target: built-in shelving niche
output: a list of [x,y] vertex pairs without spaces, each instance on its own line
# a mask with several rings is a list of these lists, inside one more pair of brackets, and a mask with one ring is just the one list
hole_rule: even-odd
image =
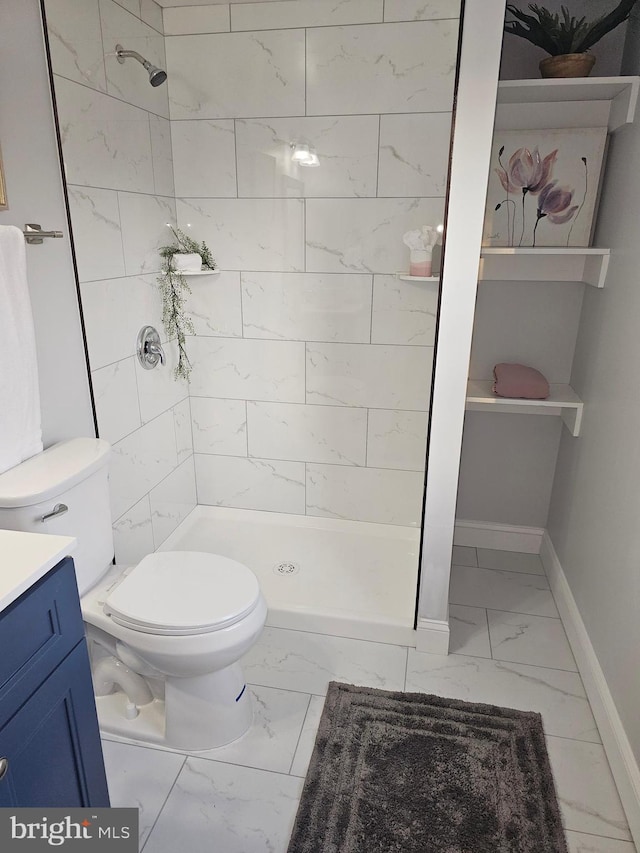
[[[596,77],[588,78],[536,80],[509,80],[499,82],[495,129],[535,129],[565,127],[607,127],[610,134],[634,120],[640,86],[640,77]],[[479,281],[582,282],[599,289],[605,286],[611,250],[604,248],[564,248],[560,247],[514,248],[486,247],[482,249],[479,270]],[[559,415],[574,437],[580,434],[583,409],[583,403],[568,384],[550,384],[550,397],[545,400],[510,399],[497,397],[492,390],[493,381],[468,380],[466,410],[532,414]]]

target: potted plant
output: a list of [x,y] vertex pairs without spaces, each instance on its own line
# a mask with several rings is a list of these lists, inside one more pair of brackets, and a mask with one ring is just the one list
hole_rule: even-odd
[[162,271],[157,280],[160,287],[163,303],[163,325],[168,338],[177,340],[179,355],[178,363],[174,371],[175,380],[182,378],[188,382],[192,368],[186,352],[186,335],[195,333],[192,320],[185,310],[186,299],[191,290],[184,276],[185,272],[201,270],[214,270],[217,264],[205,242],[198,243],[179,229],[170,226],[176,242],[160,247],[159,253],[163,261]]
[[511,14],[515,20],[505,21],[505,31],[524,38],[551,55],[540,62],[540,70],[542,78],[559,77],[579,77],[588,76],[595,62],[595,57],[586,52],[604,36],[620,24],[627,20],[636,0],[621,0],[616,7],[607,14],[591,22],[584,17],[578,19],[572,16],[567,7],[561,5],[561,14],[553,13],[546,8],[533,3],[528,4],[528,9],[534,14],[527,14],[511,3],[506,4],[507,12]]

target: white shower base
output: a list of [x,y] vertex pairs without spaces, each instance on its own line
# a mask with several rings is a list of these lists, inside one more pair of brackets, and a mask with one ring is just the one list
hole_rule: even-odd
[[258,578],[269,609],[267,625],[339,636],[415,646],[414,615],[416,597],[420,531],[416,528],[267,512],[203,506],[198,506],[180,525],[158,550],[192,550],[216,553],[236,560],[250,567]]

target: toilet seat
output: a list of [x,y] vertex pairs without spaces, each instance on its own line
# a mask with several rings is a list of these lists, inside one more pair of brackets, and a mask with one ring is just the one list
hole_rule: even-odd
[[118,624],[143,633],[175,636],[201,634],[226,628],[242,620],[257,606],[260,598],[260,588],[256,577],[246,566],[228,558],[208,553],[183,551],[168,551],[148,555],[140,563],[127,573],[121,582],[108,593],[103,610]]

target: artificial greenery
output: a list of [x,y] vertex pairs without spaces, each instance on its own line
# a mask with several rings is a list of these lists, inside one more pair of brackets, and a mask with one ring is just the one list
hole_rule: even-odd
[[533,3],[527,5],[533,15],[527,14],[511,3],[506,4],[506,10],[518,20],[505,21],[505,31],[524,38],[553,56],[586,52],[605,35],[627,19],[637,0],[623,0],[610,12],[590,23],[583,17],[578,19],[572,16],[567,7],[561,5],[561,14],[551,12],[546,8]]
[[216,269],[216,263],[208,247],[204,242],[198,243],[179,229],[170,226],[175,239],[174,243],[160,247],[159,253],[163,261],[162,274],[158,277],[163,303],[163,326],[169,339],[176,339],[179,352],[178,363],[173,373],[176,379],[182,378],[188,382],[192,368],[186,352],[186,334],[195,334],[194,323],[185,310],[186,299],[191,290],[182,272],[175,269],[173,258],[174,254],[186,254],[195,253],[201,255],[204,270],[212,270]]

